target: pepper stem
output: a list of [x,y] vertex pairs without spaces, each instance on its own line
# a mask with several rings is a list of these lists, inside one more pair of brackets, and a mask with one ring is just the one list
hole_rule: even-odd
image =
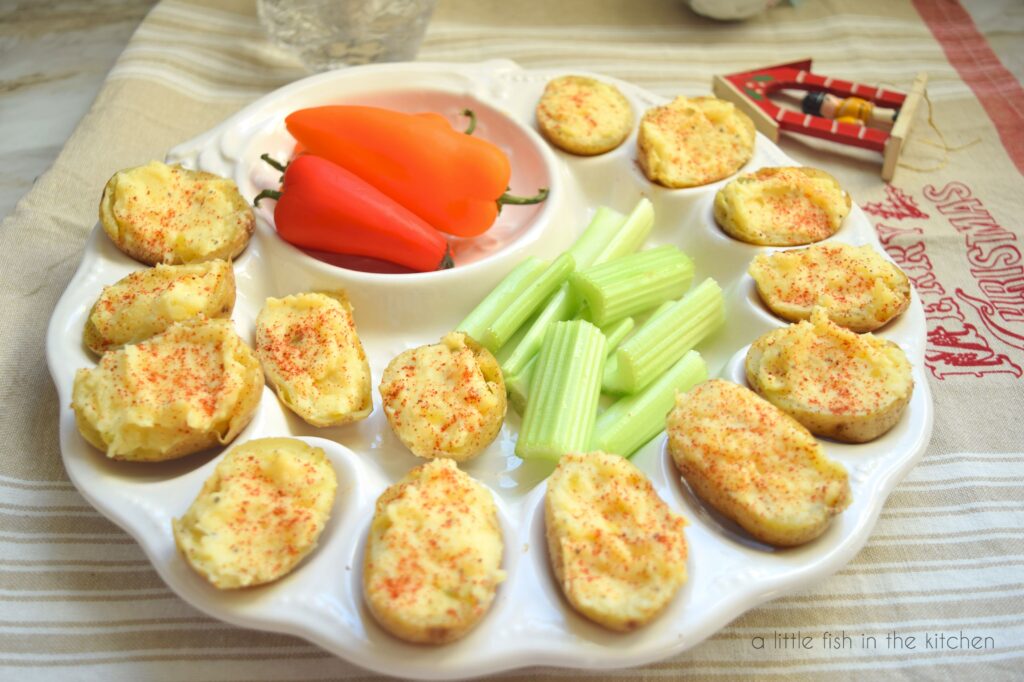
[[536,195],[525,197],[514,195],[507,192],[500,196],[496,201],[498,205],[499,212],[505,204],[516,205],[527,205],[536,204],[544,201],[549,195],[549,188],[540,188]]
[[282,192],[277,190],[269,189],[265,189],[258,194],[253,200],[254,206],[258,206],[259,201],[266,198],[270,198],[275,200],[279,200],[282,196]]
[[462,110],[461,114],[470,118],[469,123],[467,127],[464,131],[464,134],[468,135],[472,135],[475,130],[477,123],[476,115],[474,111],[468,108]]
[[268,153],[264,153],[259,157],[264,161],[277,170],[281,171],[283,174],[287,169],[287,164],[283,164],[276,160],[271,157]]
[[437,269],[440,270],[444,270],[449,269],[454,267],[454,262],[451,253],[451,248],[449,243],[446,247],[445,253]]

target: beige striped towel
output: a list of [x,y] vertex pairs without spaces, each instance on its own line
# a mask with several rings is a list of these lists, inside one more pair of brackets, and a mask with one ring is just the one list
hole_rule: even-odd
[[[867,547],[838,575],[749,612],[703,644],[680,656],[636,670],[588,673],[597,679],[823,678],[836,679],[1011,679],[1022,675],[1024,656],[1024,291],[1019,219],[1024,188],[1024,91],[1001,66],[958,3],[946,1],[838,0],[782,6],[746,23],[720,24],[695,17],[678,1],[594,0],[495,2],[441,0],[419,57],[442,62],[511,58],[526,67],[584,69],[619,77],[663,95],[705,93],[711,76],[813,55],[817,72],[906,88],[920,70],[928,73],[933,122],[952,151],[921,117],[902,167],[889,187],[879,181],[876,159],[787,136],[781,142],[786,153],[838,175],[870,215],[889,251],[913,278],[926,308],[929,326],[927,360],[936,407],[936,431],[925,458],[889,498]],[[50,171],[40,179],[0,230],[2,318],[0,439],[0,679],[204,680],[364,679],[367,674],[307,643],[290,637],[237,629],[202,616],[166,589],[132,540],[90,508],[64,477],[57,441],[57,402],[41,351],[48,315],[77,265],[103,182],[114,170],[146,161],[217,123],[252,99],[305,74],[296,62],[267,44],[249,1],[164,0],[142,23],[99,96]],[[576,678],[572,671],[531,669],[506,675],[518,679]],[[812,639],[809,648],[784,645],[796,633]],[[851,641],[822,639],[826,632],[849,636]]]

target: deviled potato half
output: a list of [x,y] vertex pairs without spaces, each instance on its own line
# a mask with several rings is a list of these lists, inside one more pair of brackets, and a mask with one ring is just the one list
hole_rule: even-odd
[[668,104],[647,109],[641,120],[638,135],[638,163],[648,179],[669,188],[683,188],[704,185],[715,182],[735,173],[749,161],[753,154],[756,131],[752,120],[730,102],[710,96],[688,98],[678,97]]
[[586,454],[565,454],[548,480],[545,501],[546,536],[550,562],[557,581],[572,607],[589,619],[614,631],[631,631],[651,621],[666,607],[687,579],[687,543],[684,535],[685,519],[670,510],[644,474],[628,460],[620,456],[597,451]]
[[181,518],[173,519],[172,528],[177,547],[192,568],[219,589],[232,589],[256,586],[277,580],[292,571],[316,546],[329,517],[335,499],[337,478],[332,465],[323,450],[293,438],[263,438],[234,446],[220,461],[192,504]]
[[232,180],[209,173],[153,161],[146,165],[122,170],[113,175],[104,188],[99,208],[99,218],[103,229],[117,247],[132,258],[149,265],[191,263],[217,259],[232,259],[244,250],[255,228],[253,211]]
[[459,331],[444,336],[440,343],[407,350],[395,357],[385,370],[379,387],[385,414],[395,434],[414,455],[429,459],[443,457],[463,461],[473,458],[491,443],[500,431],[507,409],[505,386],[501,370],[494,356],[470,337]]
[[364,596],[371,613],[380,625],[397,637],[413,643],[443,644],[463,637],[482,620],[494,600],[498,585],[507,577],[502,567],[504,543],[495,505],[490,491],[461,470],[451,459],[438,459],[415,468],[378,498],[366,545],[363,572]]
[[911,290],[908,277],[902,270],[869,245],[854,246],[838,242],[827,242],[804,248],[760,254],[750,262],[748,271],[754,280],[760,297],[773,313],[785,320],[793,322],[809,319],[813,308],[818,305],[826,308],[832,321],[855,332],[869,332],[879,328],[904,312],[909,305]]
[[105,353],[96,367],[77,370],[72,391],[72,404],[78,428],[84,438],[112,459],[134,461],[162,461],[180,457],[233,440],[252,418],[262,394],[264,378],[255,354],[236,333],[230,320],[195,318],[174,324],[164,332],[145,341]]
[[757,393],[796,419],[814,434],[845,442],[860,443],[877,438],[895,426],[909,402],[914,388],[910,363],[900,346],[869,333],[859,335],[830,321],[826,308],[816,307],[808,320],[772,331],[760,337],[751,345],[746,358],[746,380]]
[[234,272],[230,262],[221,259],[188,265],[160,265],[132,273],[104,289],[89,313],[83,332],[83,340],[88,348],[98,354],[128,344],[140,342],[164,331],[173,323],[204,315],[208,318],[229,318],[234,306],[236,294]]
[[559,148],[574,154],[588,156],[602,154],[618,147],[629,135],[633,127],[634,115],[629,101],[616,86],[589,77],[567,75],[552,79],[548,82],[536,108],[536,117],[539,129],[546,139]]
[[717,192],[714,202],[714,217],[721,229],[733,238],[750,244],[773,246],[804,245],[824,240],[837,232],[850,211],[852,202],[850,195],[844,191],[835,178],[823,170],[807,167],[765,167],[735,178]]
[[667,418],[669,450],[678,469],[691,488],[710,506],[739,525],[757,540],[780,547],[800,545],[818,537],[827,529],[832,519],[850,504],[851,496],[846,469],[842,465],[829,459],[811,433],[794,419],[745,387],[722,380],[710,380],[677,397],[675,406]]
[[372,386],[368,361],[357,331],[351,304],[343,292],[311,292],[280,298],[268,298],[256,321],[256,351],[268,379],[285,405],[310,424],[321,427],[353,422],[366,418],[372,412]]

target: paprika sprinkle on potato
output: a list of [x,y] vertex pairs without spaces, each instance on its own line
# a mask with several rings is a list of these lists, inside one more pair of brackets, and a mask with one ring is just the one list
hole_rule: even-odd
[[747,388],[722,380],[709,380],[676,397],[676,405],[667,418],[670,454],[684,479],[707,504],[734,521],[759,541],[778,546],[792,546],[805,543],[821,535],[834,517],[850,505],[851,495],[845,468],[825,455],[820,445],[806,429],[789,416]]
[[112,176],[106,185],[100,202],[99,217],[104,230],[118,248],[137,260],[152,265],[159,263],[175,264],[234,258],[245,248],[254,230],[256,219],[233,181],[207,172],[191,170],[154,161],[144,166],[122,170]]
[[293,438],[264,438],[250,441],[232,448],[219,463],[186,513],[171,523],[178,549],[191,566],[217,588],[228,589],[256,586],[278,579],[289,572],[315,548],[333,506],[337,485],[336,474],[324,451]]
[[382,626],[396,636],[411,642],[442,644],[462,637],[481,620],[491,606],[498,586],[506,577],[501,567],[504,545],[495,505],[489,490],[460,470],[452,460],[438,459],[418,467],[379,496],[367,541],[363,575],[364,594],[371,613]]
[[755,280],[760,297],[775,314],[789,321],[808,319],[814,306],[826,307],[830,320],[855,332],[868,332],[877,329],[902,313],[908,307],[911,293],[907,275],[870,245],[854,246],[838,242],[826,242],[805,248],[758,254],[749,265],[748,272]]
[[636,466],[621,456],[602,452],[572,453],[563,456],[548,481],[545,502],[546,534],[551,564],[558,582],[570,604],[583,615],[612,630],[630,631],[648,622],[664,609],[687,579],[687,544],[684,533],[685,519],[672,511],[658,495],[650,481]]
[[822,170],[806,167],[767,167],[741,176],[730,182],[716,194],[714,208],[715,219],[722,230],[734,238],[752,244],[778,246],[809,244],[826,239],[838,231],[850,210],[851,198],[841,187],[834,177]]
[[284,404],[313,426],[329,426],[365,419],[372,410],[371,382],[369,365],[356,329],[352,307],[342,292],[310,292],[281,298],[268,298],[256,321],[256,350],[269,380]]
[[262,393],[264,378],[255,354],[236,333],[230,320],[198,318],[174,324],[164,332],[143,342],[107,352],[96,367],[77,371],[73,388],[72,405],[80,432],[88,441],[114,459],[137,461],[160,461],[180,457],[215,445],[229,443],[251,419]]

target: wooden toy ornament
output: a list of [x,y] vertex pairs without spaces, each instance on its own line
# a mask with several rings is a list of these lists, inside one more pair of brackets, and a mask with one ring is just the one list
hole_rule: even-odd
[[[752,118],[757,128],[774,142],[778,142],[780,130],[807,135],[879,152],[883,157],[881,177],[890,181],[909,132],[916,109],[924,97],[927,75],[919,73],[908,94],[816,74],[810,71],[812,59],[755,69],[730,75],[713,77],[712,88],[716,96],[731,101]],[[768,98],[771,93],[783,89],[792,89],[809,91],[802,101],[802,112],[780,106]]]

